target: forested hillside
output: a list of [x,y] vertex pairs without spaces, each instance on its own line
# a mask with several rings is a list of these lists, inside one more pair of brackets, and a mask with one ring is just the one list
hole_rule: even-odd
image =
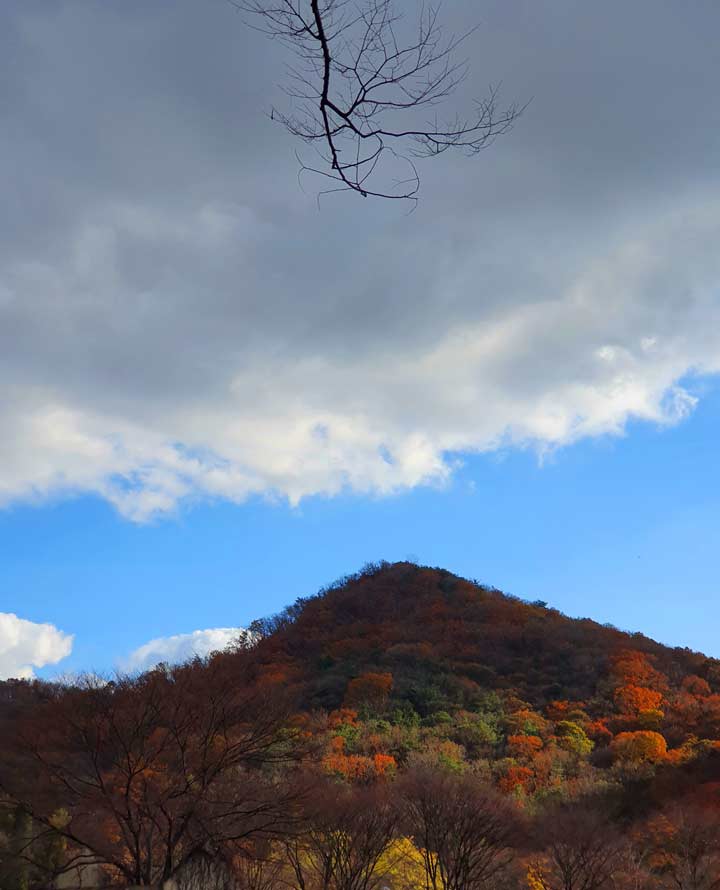
[[424,888],[458,890],[527,887],[536,890],[666,887],[709,889],[720,886],[720,662],[685,649],[669,649],[641,635],[565,616],[541,603],[525,602],[440,570],[401,563],[372,565],[270,618],[258,620],[235,649],[181,666],[105,683],[93,678],[70,688],[40,683],[7,683],[2,685],[2,890],[48,887],[59,880],[152,886],[171,878],[197,888],[242,887],[251,890],[367,890]]

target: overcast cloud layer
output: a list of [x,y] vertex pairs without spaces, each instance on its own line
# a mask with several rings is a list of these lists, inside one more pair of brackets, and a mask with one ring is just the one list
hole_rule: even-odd
[[33,669],[55,664],[72,653],[73,636],[65,633],[48,623],[36,623],[20,618],[14,614],[0,612],[0,680],[11,678],[29,679],[35,676]]
[[532,445],[540,450],[623,429],[629,419],[676,423],[694,407],[687,376],[720,372],[720,107],[719,6],[712,0],[684,6],[652,0],[598,5],[513,0],[445,5],[450,25],[482,25],[468,45],[478,93],[499,80],[507,100],[534,100],[513,131],[475,160],[444,156],[422,164],[423,200],[415,213],[353,195],[326,199],[318,213],[313,181],[298,189],[292,139],[264,116],[283,81],[280,50],[249,30],[224,2],[124,3],[8,0],[0,14],[0,149],[4,158],[0,239],[0,504],[85,492],[100,494],[132,520],[143,521],[174,510],[182,500],[210,496],[240,501],[255,493],[299,498],[315,493],[386,492],[447,479],[462,452]]

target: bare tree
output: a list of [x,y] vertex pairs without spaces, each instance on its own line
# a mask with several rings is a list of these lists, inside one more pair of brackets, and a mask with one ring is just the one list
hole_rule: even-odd
[[381,862],[390,849],[396,836],[398,820],[398,810],[385,788],[375,787],[351,789],[328,783],[320,786],[313,798],[306,807],[304,831],[296,837],[286,839],[285,850],[291,873],[291,885],[298,890],[375,890],[383,881]]
[[290,762],[302,753],[294,733],[289,729],[286,703],[254,688],[241,667],[220,658],[208,665],[190,664],[170,671],[159,669],[136,679],[63,688],[16,720],[3,737],[0,755],[0,789],[31,815],[37,829],[21,854],[30,858],[43,838],[62,837],[68,847],[62,869],[99,864],[124,884],[151,885],[165,881],[206,858],[228,859],[252,838],[270,836],[292,824],[294,793],[289,782],[272,782],[272,765]]
[[646,839],[633,832],[621,850],[619,860],[619,871],[613,875],[612,890],[656,890],[657,884],[656,876],[651,873],[650,869],[651,851]]
[[540,817],[539,841],[544,848],[543,853],[535,858],[531,865],[534,886],[542,890],[603,890],[612,886],[614,877],[621,870],[624,847],[621,839],[603,812],[588,805],[581,804],[561,807],[543,813]]
[[715,808],[686,805],[672,808],[651,822],[646,839],[650,854],[649,858],[654,887],[670,890],[718,890],[720,886],[720,825]]
[[276,890],[287,883],[283,880],[283,873],[286,869],[286,862],[281,854],[284,849],[285,843],[289,842],[289,837],[276,843],[270,842],[265,839],[255,840],[249,848],[243,850],[243,854],[236,857],[233,864],[238,886],[242,890]]
[[498,885],[514,858],[514,846],[518,838],[519,818],[514,806],[475,776],[444,775],[428,770],[420,770],[405,776],[401,786],[406,818],[406,828],[422,854],[427,890],[485,890]]
[[[499,109],[497,89],[492,87],[469,114],[438,118],[436,109],[466,79],[468,62],[456,54],[470,33],[445,36],[435,6],[422,7],[415,27],[407,26],[392,0],[228,0],[233,6],[251,15],[255,28],[291,48],[297,62],[289,67],[289,82],[285,89],[293,109],[288,113],[272,108],[271,117],[285,126],[290,133],[317,149],[316,162],[307,164],[298,157],[302,169],[326,177],[334,183],[325,192],[351,190],[365,196],[415,200],[420,186],[415,160],[455,149],[474,155],[509,128],[522,110],[515,105]],[[391,159],[404,162],[405,170],[397,164],[382,164]]]

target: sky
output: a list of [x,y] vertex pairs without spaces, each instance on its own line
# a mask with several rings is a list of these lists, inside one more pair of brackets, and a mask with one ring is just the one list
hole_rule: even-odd
[[[471,73],[449,104],[461,109],[494,83],[508,102],[530,103],[513,128],[475,158],[446,154],[420,163],[422,191],[416,209],[350,194],[316,197],[322,185],[298,174],[297,143],[267,112],[292,102],[283,91],[287,50],[252,30],[225,0],[127,1],[6,0],[0,11],[0,561],[0,677],[137,669],[226,646],[242,627],[372,560],[413,558],[586,617],[720,656],[716,560],[720,521],[716,452],[720,425],[720,126],[718,34],[720,8],[711,0],[684,7],[656,0],[592,5],[559,0],[446,1],[441,14],[450,32],[478,26],[464,45]],[[409,17],[417,13],[416,0],[396,0]]]

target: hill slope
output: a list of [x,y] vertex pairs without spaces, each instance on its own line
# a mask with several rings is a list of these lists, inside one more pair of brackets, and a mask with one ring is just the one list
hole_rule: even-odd
[[[378,813],[404,819],[431,798],[423,814],[442,813],[442,837],[454,837],[463,812],[474,827],[479,806],[493,817],[507,809],[508,825],[522,814],[512,846],[510,885],[549,889],[609,886],[611,876],[623,877],[614,887],[689,887],[683,873],[691,843],[716,888],[720,876],[720,662],[685,649],[670,649],[638,634],[567,617],[541,603],[527,603],[438,569],[398,563],[370,566],[273,617],[253,623],[245,645],[175,667],[161,666],[141,676],[74,686],[19,682],[0,685],[0,885],[11,874],[17,887],[48,886],[15,851],[28,833],[27,813],[47,831],[31,841],[43,869],[55,869],[65,852],[91,850],[115,877],[158,885],[153,876],[171,877],[195,854],[233,863],[238,839],[290,837],[305,824],[305,844],[374,832]],[[399,822],[391,820],[383,845],[402,843],[403,858],[436,848],[417,827],[398,837]],[[290,886],[298,862],[296,839],[271,863],[291,880],[262,886]],[[586,882],[589,849],[607,866],[601,883]],[[568,850],[579,861],[582,883],[562,883]],[[343,822],[356,804],[368,822]],[[428,882],[399,876],[401,888]],[[485,850],[485,830],[474,838]],[[465,881],[452,886],[489,886]],[[322,885],[353,890],[358,885]]]
[[669,689],[679,689],[687,675],[702,677],[714,691],[720,691],[720,662],[688,649],[668,648],[638,633],[629,634],[587,619],[571,619],[541,602],[529,603],[442,570],[405,563],[372,565],[309,598],[302,599],[277,616],[254,624],[253,629],[264,636],[257,650],[268,671],[278,672],[286,681],[301,686],[306,707],[337,708],[343,703],[349,682],[366,672],[390,672],[393,677],[392,698],[411,702],[423,717],[441,707],[470,707],[477,696],[488,691],[512,694],[541,709],[557,699],[582,700],[600,709],[607,707],[612,661],[627,649],[644,655],[665,678]]

